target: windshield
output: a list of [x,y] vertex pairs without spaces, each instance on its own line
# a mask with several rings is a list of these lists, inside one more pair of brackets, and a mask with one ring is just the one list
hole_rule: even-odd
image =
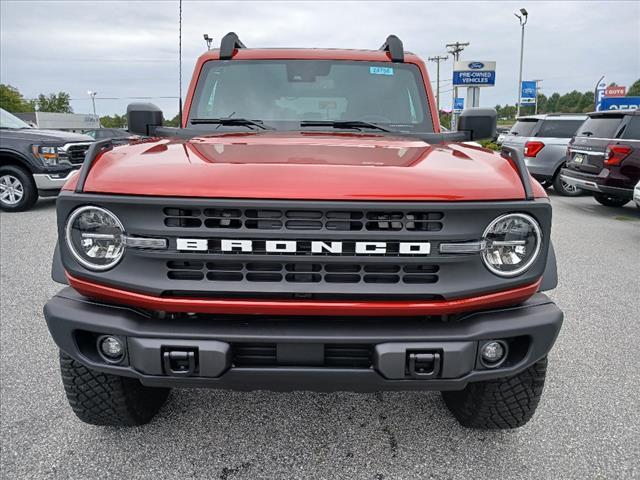
[[17,129],[27,128],[31,128],[29,125],[17,117],[8,112],[3,109],[0,109],[0,128]]
[[[209,61],[204,65],[195,93],[189,116],[190,123],[193,119],[217,119],[229,117],[263,121],[266,126],[281,129],[299,129],[302,121],[336,121],[343,122],[360,121],[374,123],[392,130],[434,132],[423,81],[419,70],[415,65],[379,62],[318,60],[288,60],[246,61],[234,60],[230,61]],[[221,127],[204,124],[198,128],[212,128]]]
[[530,136],[534,129],[538,121],[539,120],[520,120],[522,121],[517,121],[511,129],[509,134],[514,135],[521,136]]
[[594,117],[589,117],[583,124],[577,132],[576,136],[580,137],[613,138],[616,131],[622,120],[623,116],[611,116]]

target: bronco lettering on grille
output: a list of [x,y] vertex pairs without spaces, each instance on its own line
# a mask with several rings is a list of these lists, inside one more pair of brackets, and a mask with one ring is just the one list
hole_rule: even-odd
[[177,238],[175,247],[180,251],[211,251],[215,253],[228,253],[307,254],[340,255],[344,254],[367,255],[384,255],[388,254],[407,255],[429,255],[431,248],[430,242],[386,242],[340,241],[272,240],[226,239],[197,239]]

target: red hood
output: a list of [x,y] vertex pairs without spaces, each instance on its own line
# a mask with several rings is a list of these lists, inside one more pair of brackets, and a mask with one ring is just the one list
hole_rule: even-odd
[[[118,147],[105,153],[95,163],[85,183],[85,192],[159,196],[277,199],[360,200],[511,200],[524,198],[524,191],[517,173],[509,161],[488,150],[462,144],[430,145],[420,140],[380,135],[279,132],[223,134],[194,138],[190,140],[164,139]],[[545,196],[544,191],[535,183],[535,196]],[[65,188],[73,188],[76,179],[72,179]]]

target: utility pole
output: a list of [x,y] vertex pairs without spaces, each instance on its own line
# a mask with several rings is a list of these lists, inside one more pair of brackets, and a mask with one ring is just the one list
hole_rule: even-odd
[[431,61],[436,62],[437,67],[436,68],[437,75],[436,76],[436,94],[437,102],[438,116],[440,113],[440,62],[448,59],[448,55],[444,56],[440,56],[428,57],[428,60]]
[[207,50],[210,50],[213,39],[212,37],[208,37],[210,36],[206,33],[202,35],[205,41],[207,46]]
[[520,113],[521,99],[522,81],[523,59],[524,40],[525,26],[527,22],[528,18],[528,13],[526,9],[522,8],[518,11],[521,14],[515,13],[514,14],[518,19],[521,26],[521,35],[520,58],[519,77],[518,84],[517,92],[516,120]]
[[[464,43],[458,42],[454,42],[456,43],[446,44],[447,51],[452,55],[454,63],[454,69],[455,67],[455,62],[459,61],[460,54],[464,49],[466,47],[470,45],[469,41]],[[458,87],[453,85],[452,104],[451,131],[454,131],[456,127],[457,121],[457,115],[453,112],[453,108],[455,104],[455,100],[458,95]]]

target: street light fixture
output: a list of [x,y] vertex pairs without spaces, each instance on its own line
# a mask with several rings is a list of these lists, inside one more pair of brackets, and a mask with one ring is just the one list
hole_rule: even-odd
[[513,14],[518,18],[521,28],[521,38],[520,59],[519,78],[517,88],[517,107],[516,117],[520,116],[520,112],[522,81],[523,59],[524,38],[525,26],[527,22],[528,18],[528,13],[525,8],[522,8],[518,10],[520,11]]
[[[93,115],[95,119],[97,117],[96,113],[95,98],[97,94],[97,92],[89,90],[87,93],[90,97],[92,101],[93,111]],[[99,117],[98,119],[98,126],[101,127]]]
[[213,38],[209,37],[209,36],[206,32],[203,36],[204,39],[207,45],[207,49],[210,50],[211,44],[213,40]]

